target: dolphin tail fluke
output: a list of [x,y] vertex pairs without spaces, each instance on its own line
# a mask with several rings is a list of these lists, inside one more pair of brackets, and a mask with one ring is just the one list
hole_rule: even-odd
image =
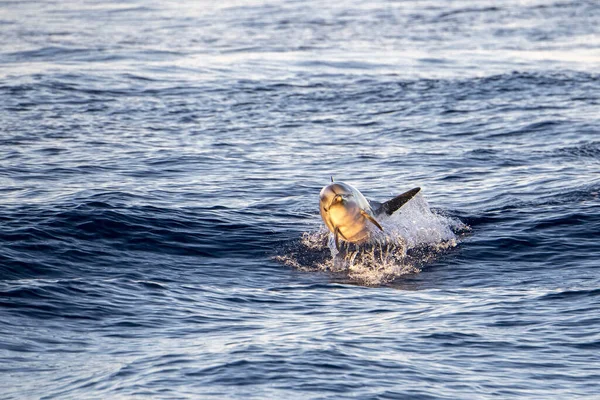
[[391,215],[405,204],[410,200],[417,194],[421,191],[420,187],[418,187],[410,190],[382,204],[380,208],[377,210],[376,214],[379,215],[383,213],[387,215]]

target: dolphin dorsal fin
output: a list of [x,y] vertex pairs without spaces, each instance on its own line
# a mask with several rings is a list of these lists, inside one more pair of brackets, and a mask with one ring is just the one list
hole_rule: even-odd
[[376,210],[375,214],[380,215],[384,213],[387,215],[391,215],[405,204],[421,191],[420,187],[417,187],[410,190],[384,203]]
[[332,175],[331,177],[331,181],[333,184],[334,180],[334,178]]

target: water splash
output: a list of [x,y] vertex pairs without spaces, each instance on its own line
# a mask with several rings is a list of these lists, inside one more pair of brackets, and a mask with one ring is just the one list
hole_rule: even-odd
[[468,231],[469,227],[456,219],[432,211],[423,196],[419,194],[391,216],[380,217],[379,222],[384,227],[384,232],[372,230],[372,239],[367,243],[359,245],[343,242],[338,252],[333,236],[324,226],[313,232],[305,232],[293,248],[287,250],[285,254],[275,257],[278,261],[303,271],[328,271],[344,276],[352,282],[367,285],[381,285],[392,281],[404,275],[418,273],[422,264],[433,261],[441,253],[456,246],[458,242],[457,234]]
[[376,232],[374,239],[378,241],[404,242],[408,250],[409,249],[424,245],[431,246],[436,246],[441,243],[452,242],[456,245],[456,237],[455,233],[468,229],[465,224],[457,220],[432,211],[424,197],[420,193],[391,216],[383,218],[379,221],[384,228],[384,232]]

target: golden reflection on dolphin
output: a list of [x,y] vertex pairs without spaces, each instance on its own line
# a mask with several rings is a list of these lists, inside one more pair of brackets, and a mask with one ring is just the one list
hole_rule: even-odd
[[329,231],[333,233],[336,247],[339,251],[341,239],[347,242],[358,244],[368,241],[372,237],[374,227],[383,232],[383,228],[376,218],[385,215],[391,215],[421,191],[419,187],[410,190],[384,203],[370,202],[353,186],[344,182],[334,182],[332,177],[332,183],[324,187],[320,193],[320,214]]

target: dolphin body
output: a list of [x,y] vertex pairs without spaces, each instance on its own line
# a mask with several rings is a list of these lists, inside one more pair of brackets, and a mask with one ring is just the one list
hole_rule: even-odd
[[410,190],[384,203],[370,202],[358,190],[348,183],[340,182],[334,182],[332,177],[332,183],[324,187],[320,193],[320,214],[328,229],[334,234],[335,244],[339,252],[340,246],[339,242],[340,238],[345,241],[357,244],[363,243],[371,237],[371,230],[373,225],[383,232],[382,226],[377,221],[376,217],[383,215],[391,215],[421,191],[419,187]]

